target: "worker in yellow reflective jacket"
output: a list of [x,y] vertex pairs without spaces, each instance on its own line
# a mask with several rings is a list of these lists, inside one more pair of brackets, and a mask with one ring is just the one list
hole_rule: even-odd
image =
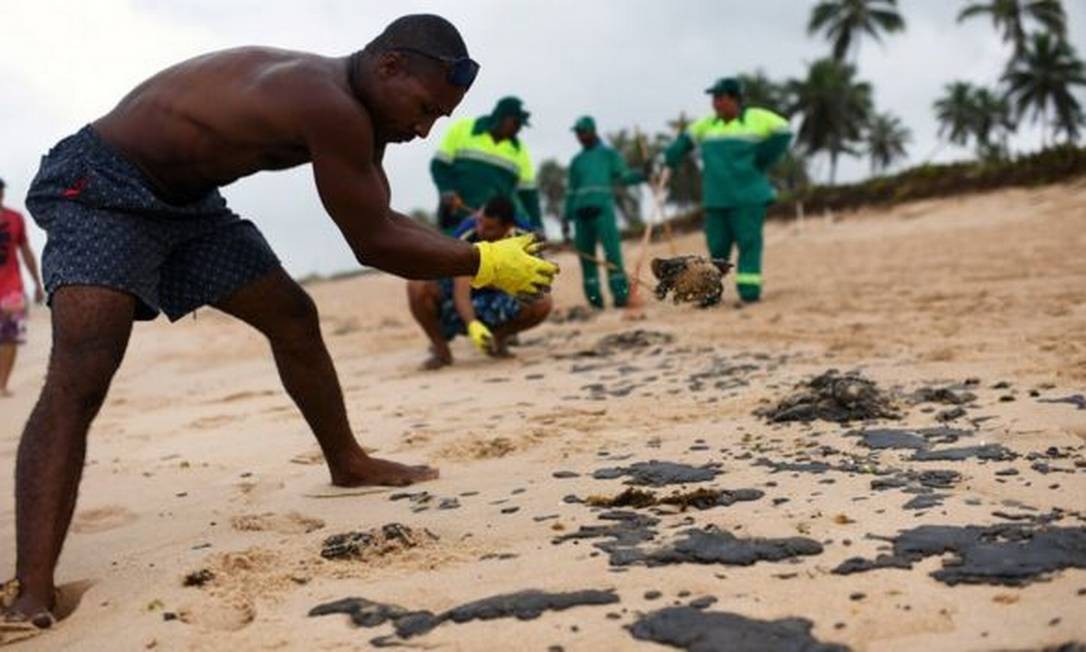
[[541,211],[533,164],[527,148],[517,135],[528,122],[530,113],[523,108],[523,102],[517,97],[510,96],[500,99],[490,114],[474,118],[464,118],[452,123],[431,163],[431,174],[441,196],[438,214],[439,226],[447,233],[454,231],[466,217],[496,196],[505,196],[513,201],[518,215],[534,230],[542,231]]
[[775,199],[775,191],[766,173],[786,152],[792,136],[786,119],[766,109],[744,106],[741,83],[736,78],[722,78],[706,91],[712,96],[714,113],[694,122],[665,151],[666,164],[675,169],[693,147],[699,149],[703,179],[704,227],[710,256],[728,260],[733,243],[738,246],[737,290],[742,302],[753,302],[760,298],[763,285],[762,267],[763,225],[767,205]]

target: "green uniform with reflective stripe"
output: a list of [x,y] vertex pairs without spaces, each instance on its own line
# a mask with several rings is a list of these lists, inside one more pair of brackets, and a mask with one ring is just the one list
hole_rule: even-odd
[[431,163],[431,173],[440,193],[456,192],[466,205],[464,217],[473,209],[480,209],[492,198],[499,195],[508,196],[514,203],[518,212],[527,216],[533,228],[542,229],[540,204],[535,178],[535,172],[527,147],[517,138],[495,142],[490,132],[491,120],[488,115],[478,118],[465,118],[453,123],[446,133],[442,142]]
[[[601,244],[608,263],[608,282],[615,305],[624,306],[628,300],[629,287],[623,264],[620,239],[614,204],[614,185],[619,184],[629,185],[644,182],[644,174],[630,171],[625,161],[619,153],[597,141],[592,147],[584,148],[570,162],[564,215],[573,221],[575,228],[574,244],[578,250],[590,256],[595,256],[597,243]],[[592,306],[603,307],[597,263],[582,257],[580,261],[585,297]]]
[[772,111],[751,107],[744,108],[739,118],[726,122],[714,114],[694,122],[667,150],[665,156],[669,166],[675,167],[692,148],[697,147],[701,157],[703,180],[703,204],[706,210],[705,229],[710,256],[729,259],[732,243],[738,244],[739,258],[736,278],[739,295],[744,300],[758,300],[763,283],[761,264],[763,243],[762,232],[766,205],[774,201],[775,193],[766,172],[786,151],[792,136],[787,121]]

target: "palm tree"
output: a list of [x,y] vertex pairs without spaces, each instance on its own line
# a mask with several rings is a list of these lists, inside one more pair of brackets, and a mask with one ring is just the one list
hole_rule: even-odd
[[945,85],[945,94],[934,102],[933,107],[940,125],[938,133],[939,137],[946,136],[950,143],[962,146],[967,145],[974,133],[976,113],[974,102],[975,89],[969,82],[958,81]]
[[1019,57],[1014,60],[1002,77],[1008,88],[1008,95],[1018,116],[1022,116],[1032,108],[1032,121],[1042,120],[1042,142],[1048,143],[1050,119],[1050,111],[1054,120],[1055,132],[1064,132],[1072,142],[1077,138],[1082,121],[1082,107],[1074,94],[1073,87],[1086,85],[1086,66],[1076,55],[1071,45],[1057,36],[1047,33],[1035,33],[1030,36]]
[[977,152],[981,159],[1001,159],[1008,155],[1008,137],[1016,128],[1010,104],[1004,95],[987,88],[980,87],[973,90],[972,99],[973,120],[972,131],[977,143]]
[[827,153],[831,162],[830,183],[835,182],[837,161],[841,154],[857,154],[856,146],[861,142],[865,125],[867,125],[872,111],[872,88],[869,83],[855,80],[856,67],[829,58],[816,61],[810,66],[806,79],[789,81],[788,86],[793,101],[789,111],[802,117],[796,140],[797,144],[810,154]]
[[809,36],[823,31],[825,36],[832,44],[832,57],[838,61],[844,61],[851,51],[854,55],[857,50],[860,34],[865,33],[881,43],[881,33],[891,33],[904,31],[905,23],[897,8],[897,0],[822,0],[811,11],[807,29]]
[[560,220],[564,209],[564,201],[566,192],[567,174],[567,169],[555,159],[547,159],[541,162],[537,175],[537,186],[543,200],[543,207],[544,213]]
[[790,105],[786,84],[776,82],[765,75],[762,70],[758,70],[753,73],[738,75],[743,91],[743,100],[745,104],[771,110],[778,113],[785,113]]
[[888,169],[896,162],[907,157],[906,145],[912,140],[911,132],[901,121],[898,117],[888,113],[874,115],[867,129],[865,136],[867,152],[870,157],[872,175]]
[[940,126],[938,134],[952,144],[967,146],[971,142],[975,143],[978,156],[983,159],[997,159],[1006,156],[1008,149],[1008,137],[1017,128],[1010,104],[1004,95],[994,90],[975,86],[965,81],[957,81],[945,86],[945,94],[934,103],[933,107]]
[[1061,133],[1065,134],[1068,142],[1073,143],[1077,142],[1081,133],[1080,129],[1086,125],[1086,116],[1081,108],[1077,107],[1063,106],[1057,108],[1053,136],[1057,135]]
[[791,147],[786,153],[769,171],[769,177],[776,187],[792,194],[796,193],[810,184],[810,178],[807,158],[799,151]]
[[1037,23],[1042,29],[1056,34],[1063,38],[1066,33],[1066,16],[1060,0],[991,0],[987,2],[975,2],[962,9],[957,18],[958,22],[985,15],[989,15],[995,28],[1000,31],[1004,41],[1013,44],[1016,56],[1024,50],[1027,40],[1026,23],[1028,19]]

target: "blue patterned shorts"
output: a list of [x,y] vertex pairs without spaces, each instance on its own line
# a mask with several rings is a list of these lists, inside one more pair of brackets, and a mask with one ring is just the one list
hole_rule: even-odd
[[279,261],[255,225],[232,212],[217,189],[188,204],[178,205],[163,200],[138,168],[105,142],[88,126],[59,142],[42,160],[41,167],[30,188],[25,204],[38,224],[48,235],[43,257],[44,286],[51,299],[57,288],[68,285],[102,286],[127,292],[137,298],[136,319],[153,320],[161,310],[172,322],[202,306],[216,303],[279,265]]
[[[492,288],[472,289],[472,303],[477,318],[493,330],[516,317],[522,308],[520,302],[513,296]],[[451,340],[461,334],[467,334],[466,326],[455,307],[453,297],[453,280],[446,278],[438,281],[441,292],[441,309],[440,318],[442,333],[446,340]]]

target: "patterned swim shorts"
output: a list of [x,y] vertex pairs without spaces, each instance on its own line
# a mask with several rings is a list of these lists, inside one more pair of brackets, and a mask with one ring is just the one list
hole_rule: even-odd
[[137,299],[136,319],[153,320],[161,310],[172,322],[202,306],[216,303],[279,265],[279,261],[255,225],[232,212],[217,189],[187,204],[171,204],[158,195],[141,171],[87,127],[59,142],[43,159],[25,203],[36,222],[48,235],[43,257],[44,286],[51,299],[56,289],[69,285],[101,286],[127,292]]
[[[472,289],[472,304],[477,318],[492,329],[496,328],[515,318],[521,311],[521,303],[513,296],[492,288]],[[446,340],[451,340],[460,334],[467,334],[466,326],[455,306],[453,298],[453,280],[447,278],[438,281],[441,292],[441,311],[440,318],[442,333]]]

